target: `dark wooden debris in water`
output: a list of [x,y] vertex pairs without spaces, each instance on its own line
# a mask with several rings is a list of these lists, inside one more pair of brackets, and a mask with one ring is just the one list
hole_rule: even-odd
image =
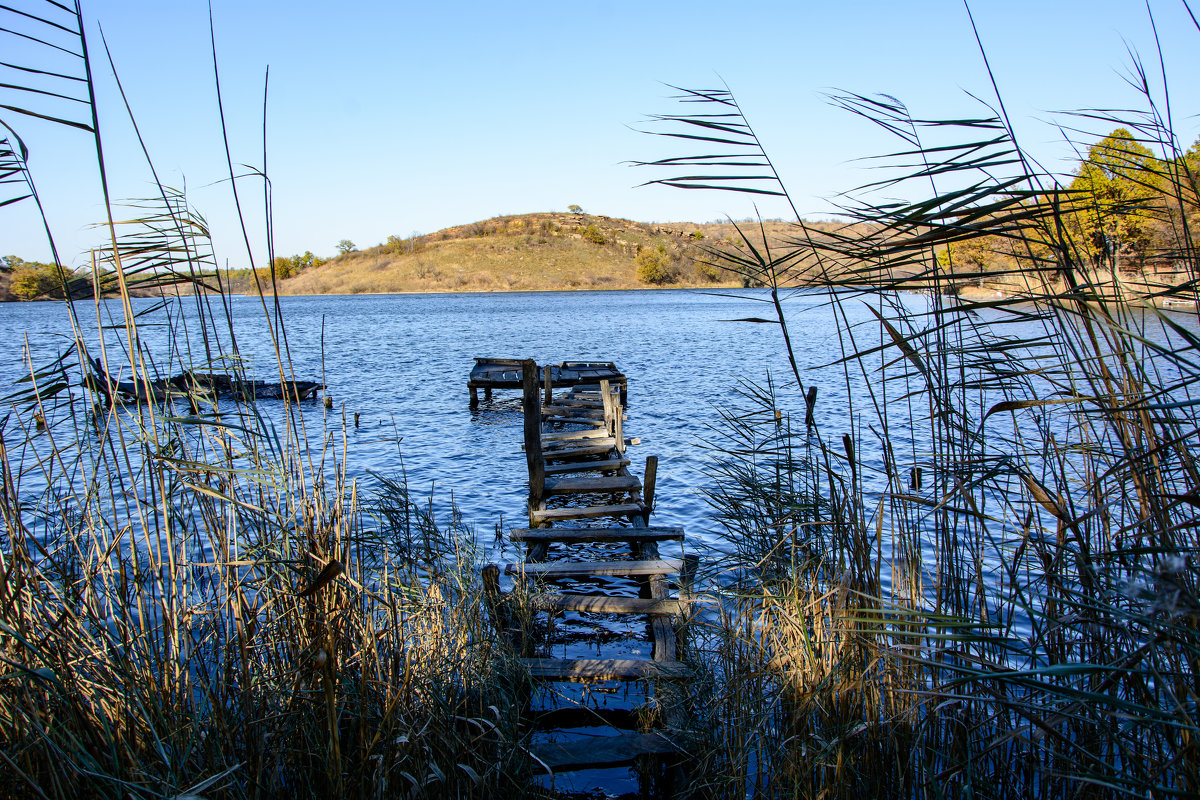
[[325,387],[320,382],[306,381],[271,382],[246,379],[227,374],[187,371],[169,378],[151,380],[148,387],[142,381],[121,381],[113,379],[106,373],[99,359],[92,359],[93,373],[85,378],[85,384],[111,401],[143,403],[149,401],[160,402],[171,395],[198,398],[234,398],[244,400],[269,399],[282,399],[286,396],[295,401],[314,399]]
[[[551,388],[567,388],[598,384],[602,379],[620,388],[623,404],[626,399],[626,379],[613,362],[565,361],[558,365],[548,365],[543,369],[549,371]],[[472,409],[478,405],[478,389],[484,389],[486,399],[491,399],[493,389],[523,389],[522,361],[515,359],[487,358],[476,358],[468,380]]]

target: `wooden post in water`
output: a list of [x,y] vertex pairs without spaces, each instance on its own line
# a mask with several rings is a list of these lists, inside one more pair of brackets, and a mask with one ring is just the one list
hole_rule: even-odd
[[699,559],[698,555],[690,554],[683,557],[684,564],[680,572],[679,593],[679,598],[681,601],[686,600],[690,602],[694,595],[694,582],[698,569]]
[[656,479],[657,461],[657,456],[648,456],[646,460],[645,469],[643,480],[643,501],[646,508],[644,518],[648,526],[650,515],[653,509]]
[[[494,564],[487,564],[482,568],[481,573],[482,582],[486,600],[490,609],[498,606],[501,598],[501,593],[499,583],[500,570],[498,565]],[[500,627],[498,619],[496,627]]]
[[[545,509],[545,467],[541,444],[541,407],[538,383],[537,364],[530,358],[522,362],[523,407],[524,417],[524,438],[530,484],[529,505],[530,511]],[[538,527],[531,514],[530,527]]]
[[811,385],[808,390],[806,397],[806,413],[805,420],[806,428],[811,429],[814,424],[814,409],[817,396],[817,386]]
[[603,414],[606,432],[611,436],[615,436],[615,427],[613,419],[613,405],[610,389],[610,384],[606,379],[602,379],[599,383],[600,398],[603,406]]
[[524,638],[520,627],[515,622],[513,613],[506,602],[499,583],[500,569],[497,564],[486,564],[480,572],[484,591],[484,601],[497,632],[508,641],[510,646],[519,653],[524,652]]
[[623,430],[624,407],[618,402],[614,402],[613,422],[615,445],[618,452],[623,455],[625,451],[626,445]]
[[553,398],[552,391],[552,365],[546,365],[543,370],[544,376],[544,405],[548,406],[552,405]]

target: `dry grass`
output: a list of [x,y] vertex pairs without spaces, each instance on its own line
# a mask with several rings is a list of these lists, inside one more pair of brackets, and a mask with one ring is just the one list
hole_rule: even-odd
[[645,288],[636,275],[636,258],[639,248],[663,248],[671,257],[676,279],[663,285],[681,287],[740,285],[729,277],[695,263],[706,258],[701,246],[712,238],[694,239],[690,234],[707,226],[648,224],[589,215],[541,213],[497,218],[445,230],[392,245],[382,245],[332,259],[329,263],[281,283],[282,294],[342,294],[402,292],[512,291]]

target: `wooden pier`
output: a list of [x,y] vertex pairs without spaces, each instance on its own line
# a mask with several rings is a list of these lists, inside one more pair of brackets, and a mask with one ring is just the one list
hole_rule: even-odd
[[[619,387],[623,404],[626,400],[626,378],[612,362],[565,361],[558,365],[547,365],[539,375],[543,377],[548,370],[551,388],[569,388],[584,385],[595,385],[601,380],[607,380],[611,385]],[[508,389],[519,390],[523,389],[522,368],[523,361],[515,359],[477,358],[468,380],[471,408],[478,407],[478,390],[483,388],[486,400],[492,399],[494,389]]]
[[92,359],[92,375],[85,375],[84,383],[110,402],[148,403],[164,401],[171,397],[194,399],[232,398],[247,401],[259,399],[289,399],[297,403],[314,398],[326,387],[322,384],[312,381],[271,382],[247,379],[236,375],[201,372],[188,370],[172,377],[145,382],[134,380],[122,381],[112,378],[105,370],[99,359]]
[[[557,396],[554,370],[518,361],[523,395],[524,439],[529,485],[529,527],[511,530],[510,540],[525,544],[525,558],[520,562],[485,567],[484,579],[497,620],[508,628],[534,683],[568,697],[561,685],[582,682],[636,682],[644,705],[626,715],[624,725],[615,724],[613,710],[588,708],[582,698],[569,701],[567,708],[528,713],[531,726],[539,731],[530,749],[537,763],[552,774],[636,763],[653,771],[656,785],[681,782],[679,769],[687,751],[688,723],[684,687],[692,672],[680,659],[680,634],[690,614],[690,587],[697,565],[697,557],[661,558],[657,547],[664,542],[683,542],[684,529],[649,525],[654,502],[657,457],[647,457],[641,478],[631,472],[625,435],[624,375],[619,384],[604,377],[591,384],[580,382]],[[547,625],[566,612],[641,618],[646,622],[651,658],[595,658],[598,645],[587,641],[559,658],[536,652],[532,636],[519,634],[508,604],[519,604],[527,616],[548,615]],[[611,588],[613,576],[632,580],[637,585],[637,597],[623,596]],[[498,591],[501,569],[514,580],[518,591],[506,596]],[[571,721],[558,727],[545,722],[556,714]],[[565,590],[561,583],[589,586],[587,591]],[[673,597],[671,576],[677,576],[678,594]],[[584,558],[577,557],[583,548],[592,548]],[[618,375],[614,365],[604,364],[605,368]]]

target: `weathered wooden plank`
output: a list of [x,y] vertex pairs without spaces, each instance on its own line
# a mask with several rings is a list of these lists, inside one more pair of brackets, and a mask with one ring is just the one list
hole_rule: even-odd
[[561,403],[556,403],[551,405],[544,405],[542,408],[543,415],[547,417],[554,416],[568,416],[572,418],[599,419],[603,418],[602,409],[569,405]]
[[602,736],[579,736],[565,741],[536,743],[529,749],[535,761],[551,771],[570,771],[578,769],[617,766],[633,763],[640,755],[681,755],[684,751],[660,732],[640,733],[625,732],[614,735]]
[[545,482],[545,493],[549,495],[557,495],[587,493],[623,492],[640,490],[642,482],[634,475],[618,475],[603,477],[569,477]]
[[[572,562],[520,563],[508,563],[505,570],[510,574],[539,575],[545,577],[559,577],[593,575],[598,576],[622,576],[661,575],[679,572],[684,564],[682,559],[654,559],[650,560]],[[664,597],[655,599],[668,599]]]
[[626,503],[622,504],[583,507],[577,508],[542,509],[532,509],[530,513],[531,523],[535,526],[547,523],[576,519],[584,519],[607,516],[618,516],[643,515],[646,508],[640,503]]
[[605,422],[601,419],[577,418],[566,416],[543,416],[543,422],[549,424],[590,425],[597,428],[605,427]]
[[560,442],[567,442],[581,440],[604,438],[611,438],[610,434],[604,430],[573,430],[569,431],[559,431],[541,434],[541,440],[543,447]]
[[622,458],[620,459],[611,459],[583,462],[578,462],[549,465],[544,468],[546,476],[587,471],[614,471],[630,465],[629,459]]
[[588,410],[603,409],[603,403],[598,399],[594,400],[570,396],[563,398],[559,398],[554,401],[554,405],[558,406],[574,408],[580,408]]
[[683,605],[676,599],[662,599],[622,597],[588,594],[558,593],[537,593],[529,596],[528,600],[530,608],[536,611],[570,611],[600,613],[623,614],[672,615],[682,613]]
[[513,541],[547,541],[571,543],[626,541],[635,539],[642,540],[683,540],[685,536],[683,527],[586,528],[572,527],[553,528],[513,529],[508,536]]
[[580,680],[598,680],[685,679],[692,677],[692,670],[681,662],[663,662],[644,660],[616,659],[581,659],[521,658],[521,662],[530,672],[533,678],[565,681]]
[[583,445],[555,448],[543,450],[544,460],[563,461],[598,455],[605,456],[615,452],[615,441],[611,439],[603,439],[589,442]]

